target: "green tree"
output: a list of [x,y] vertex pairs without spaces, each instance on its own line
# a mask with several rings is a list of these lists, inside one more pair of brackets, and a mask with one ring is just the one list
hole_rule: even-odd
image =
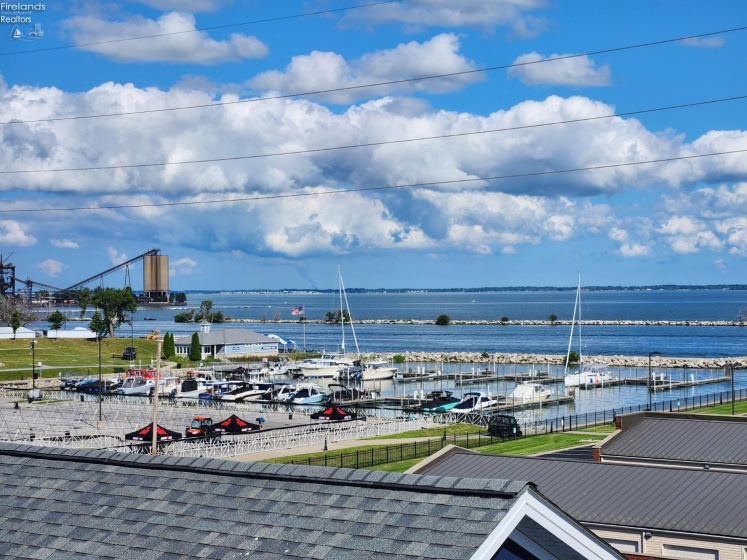
[[190,352],[190,361],[198,362],[202,359],[201,348],[199,337],[199,333],[194,332],[192,336]]
[[186,312],[177,313],[174,317],[174,321],[178,323],[185,323],[194,321],[194,310],[190,310]]
[[556,314],[551,314],[548,316],[548,320],[553,324],[557,321],[558,318]]
[[445,314],[441,314],[436,318],[435,323],[437,325],[449,325],[451,321],[450,317],[449,316]]
[[101,313],[102,319],[106,322],[108,335],[112,338],[114,337],[114,329],[119,325],[128,321],[127,313],[134,314],[137,310],[137,301],[130,288],[119,289],[111,288],[96,288],[92,294],[91,298],[91,302]]
[[12,312],[10,321],[10,325],[12,329],[13,335],[13,339],[17,338],[16,337],[16,330],[22,326],[22,322],[20,313],[17,309]]
[[172,333],[167,332],[164,336],[162,351],[165,358],[170,359],[176,355],[175,348],[174,337]]
[[503,316],[500,318],[500,322],[503,324],[505,324],[509,322],[509,317],[505,316]]
[[580,360],[580,357],[578,353],[574,351],[570,351],[568,355],[567,354],[567,359],[565,365],[567,366],[573,364],[578,364]]
[[89,329],[96,334],[97,339],[101,338],[107,333],[109,326],[106,320],[98,310],[94,312],[89,323]]
[[212,314],[212,322],[218,323],[222,323],[225,321],[225,317],[222,311],[220,310],[219,310]]
[[346,323],[351,323],[351,318],[347,310],[343,309],[342,312],[339,310],[334,311],[330,311],[325,314],[325,321],[337,324],[341,322],[341,318]]
[[174,302],[177,304],[182,304],[186,303],[187,299],[187,295],[183,292],[179,292],[175,294],[174,298]]
[[66,322],[66,318],[64,314],[58,310],[56,310],[48,316],[48,321],[50,324],[50,329],[57,330],[61,329]]

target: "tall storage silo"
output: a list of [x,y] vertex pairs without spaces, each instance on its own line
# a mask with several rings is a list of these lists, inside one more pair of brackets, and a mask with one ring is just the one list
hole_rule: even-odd
[[169,302],[169,257],[166,255],[147,255],[143,257],[143,291],[150,301],[161,302]]

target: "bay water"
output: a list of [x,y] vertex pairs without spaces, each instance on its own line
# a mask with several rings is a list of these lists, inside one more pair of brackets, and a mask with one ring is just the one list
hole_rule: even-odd
[[[512,321],[546,321],[551,314],[561,321],[572,321],[576,290],[470,292],[347,293],[347,307],[355,320],[379,320],[377,324],[355,324],[355,336],[348,326],[345,330],[345,350],[354,352],[356,339],[361,353],[454,352],[521,353],[565,355],[569,345],[570,325],[470,324],[434,325],[437,315],[445,314],[455,321],[499,321],[503,316]],[[174,323],[175,314],[198,308],[207,299],[228,318],[241,321],[213,325],[213,329],[245,328],[265,334],[274,334],[292,342],[298,350],[336,350],[341,346],[343,335],[340,325],[322,323],[327,312],[340,310],[340,298],[338,293],[291,293],[209,292],[189,293],[186,306],[140,306],[131,325],[124,325],[116,332],[119,337],[140,337],[154,330],[185,336],[199,330],[195,323]],[[689,325],[618,324],[582,326],[581,354],[608,356],[620,355],[645,356],[654,351],[670,357],[725,358],[747,356],[747,326],[697,326]],[[624,321],[649,322],[690,321],[737,322],[747,306],[747,290],[611,290],[582,292],[581,319],[585,321]],[[647,403],[649,396],[646,386],[626,385],[576,392],[574,403],[517,413],[522,420],[585,413]],[[377,382],[368,388],[389,396],[412,396],[414,392],[448,388],[458,396],[468,390],[479,390],[503,395],[513,390],[513,383],[460,385],[448,380],[415,383]],[[658,392],[650,396],[654,403],[731,390],[729,382]],[[484,369],[486,364],[405,364],[403,368],[425,367],[469,376],[473,370]],[[671,370],[666,373],[676,380],[715,377],[724,372]],[[489,366],[499,375],[527,370],[528,366]],[[648,372],[639,368],[614,371],[620,377],[645,377]],[[309,323],[301,323],[291,312],[292,308],[302,306]],[[747,378],[738,370],[734,382],[735,388],[747,387]],[[78,314],[78,309],[60,309],[72,318]],[[562,376],[562,368],[550,368],[551,376]],[[563,384],[556,384],[559,395],[565,392]],[[81,325],[71,320],[65,328]],[[41,322],[33,328],[48,328]],[[579,350],[577,337],[572,349]]]

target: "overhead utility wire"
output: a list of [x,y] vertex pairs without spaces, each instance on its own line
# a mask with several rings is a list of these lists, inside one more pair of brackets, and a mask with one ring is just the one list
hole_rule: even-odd
[[26,50],[24,51],[0,52],[0,56],[11,56],[21,54],[26,54],[49,51],[62,50],[131,41],[207,31],[243,26],[287,20],[319,15],[323,15],[338,12],[365,8],[394,3],[398,3],[402,0],[382,0],[382,1],[333,9],[321,10],[299,14],[269,18],[229,24],[225,24],[179,31],[116,39],[94,42]]
[[562,174],[618,168],[687,160],[725,155],[745,153],[747,149],[681,156],[634,162],[628,162],[559,170],[554,170],[462,179],[435,181],[407,184],[325,191],[301,193],[286,193],[282,194],[200,201],[113,205],[89,207],[45,208],[33,208],[6,210],[0,208],[0,214],[81,211],[86,210],[90,211],[139,208],[151,208],[204,205],[284,199],[363,192],[418,188],[422,187],[447,185],[483,181],[494,181],[512,179],[558,175]]
[[465,132],[367,143],[351,145],[337,146],[282,152],[194,160],[103,166],[24,170],[0,170],[0,175],[41,173],[50,172],[98,171],[194,164],[211,163],[258,159],[294,155],[302,155],[352,149],[453,138],[522,130],[567,124],[587,122],[612,118],[630,116],[648,113],[686,108],[731,101],[747,99],[747,95],[695,102],[685,104],[638,110],[612,114],[544,123],[531,124],[512,127]]
[[194,105],[175,107],[90,115],[83,115],[30,120],[15,120],[0,122],[0,125],[21,124],[75,120],[158,113],[216,107],[310,96],[365,89],[369,88],[467,75],[532,65],[548,63],[582,57],[643,48],[698,38],[747,30],[747,26],[650,42],[598,50],[583,53],[566,55],[540,60],[500,65],[478,69],[409,78],[320,90],[285,94],[263,97]]

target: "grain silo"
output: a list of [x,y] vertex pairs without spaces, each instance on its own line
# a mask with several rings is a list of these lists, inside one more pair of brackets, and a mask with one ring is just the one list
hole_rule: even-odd
[[143,291],[150,301],[157,302],[169,302],[169,257],[166,255],[147,255],[143,257]]

